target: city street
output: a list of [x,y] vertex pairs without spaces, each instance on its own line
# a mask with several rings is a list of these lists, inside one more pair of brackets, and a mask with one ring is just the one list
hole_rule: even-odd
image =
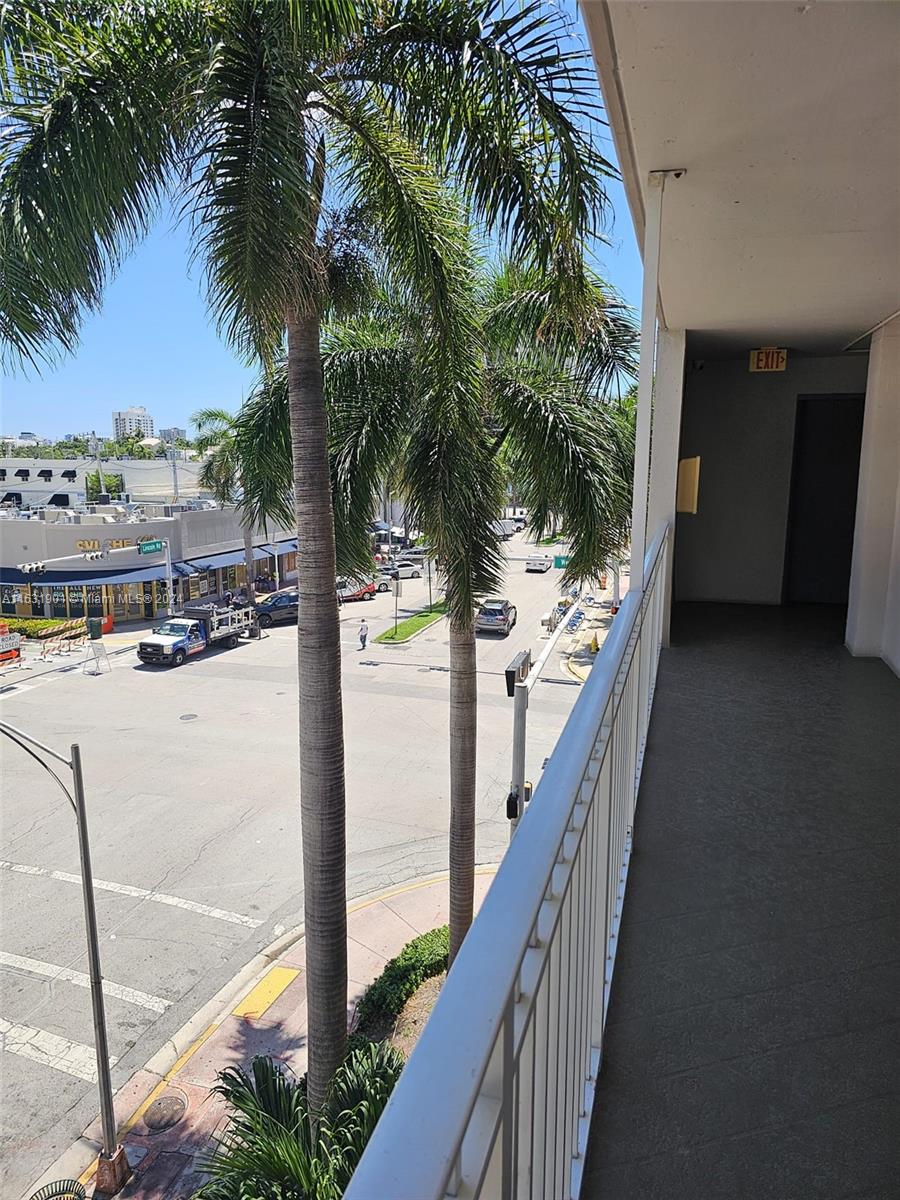
[[[83,753],[115,1087],[123,1083],[259,950],[303,919],[297,768],[295,629],[275,626],[263,639],[199,656],[176,670],[142,666],[131,651],[111,657],[112,672],[95,677],[59,671],[20,683],[3,698],[4,719],[62,751],[78,740]],[[54,782],[15,746],[3,744],[2,905],[0,1030],[7,1036],[2,1066],[6,1089],[1,1155],[8,1165],[0,1190],[14,1200],[90,1122],[97,1109],[75,822]],[[379,645],[372,639],[393,623],[394,597],[382,593],[373,600],[341,607],[348,807],[348,893],[350,898],[446,868],[448,808],[448,632],[444,619],[404,646]],[[507,698],[503,670],[517,651],[530,645],[536,657],[545,641],[539,620],[559,596],[559,571],[526,575],[523,562],[529,548],[520,536],[507,545],[511,560],[504,592],[518,608],[518,623],[508,638],[486,635],[479,638],[478,862],[498,861],[509,839],[505,807],[510,771],[513,702]],[[579,686],[554,655],[530,698],[527,776],[535,781],[577,696]],[[428,602],[425,580],[404,580],[400,616]],[[355,631],[363,615],[370,625],[370,645],[361,652]]]

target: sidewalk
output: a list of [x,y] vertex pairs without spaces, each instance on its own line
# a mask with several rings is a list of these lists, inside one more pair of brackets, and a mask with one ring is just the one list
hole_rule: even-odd
[[[190,1022],[119,1091],[114,1099],[120,1140],[124,1144],[134,1174],[119,1195],[124,1200],[188,1200],[202,1181],[202,1162],[214,1147],[214,1135],[228,1122],[225,1102],[210,1093],[219,1071],[228,1066],[248,1066],[254,1055],[271,1055],[299,1076],[306,1070],[306,985],[302,929],[281,938],[261,955]],[[352,1025],[358,1000],[387,963],[412,938],[448,921],[448,882],[446,874],[421,880],[354,903],[348,909],[348,1025]],[[93,1183],[101,1137],[99,1116],[76,1143],[31,1189],[55,1180],[79,1175],[89,1197],[101,1198]],[[492,881],[496,867],[476,867],[475,902],[477,910]]]
[[[596,594],[597,603],[592,608],[586,608],[586,615],[581,627],[570,639],[567,650],[563,652],[566,668],[571,675],[580,682],[586,681],[597,653],[608,635],[613,619],[611,608],[613,593],[611,581],[607,588]],[[624,569],[620,576],[620,598],[624,598],[630,583],[630,573]],[[598,651],[592,651],[591,646],[595,634],[598,642]]]

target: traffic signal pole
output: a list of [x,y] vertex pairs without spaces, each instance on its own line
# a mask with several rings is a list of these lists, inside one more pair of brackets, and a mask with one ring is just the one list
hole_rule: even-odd
[[[105,549],[97,551],[88,551],[77,554],[47,559],[37,562],[16,564],[18,569],[24,574],[42,575],[49,565],[60,563],[105,560],[116,554],[140,553],[140,544],[133,546]],[[162,543],[162,551],[153,551],[156,553],[163,552],[165,556],[165,576],[167,588],[167,601],[166,610],[168,617],[174,614],[174,583],[171,550],[171,542],[169,538],[150,539]]]

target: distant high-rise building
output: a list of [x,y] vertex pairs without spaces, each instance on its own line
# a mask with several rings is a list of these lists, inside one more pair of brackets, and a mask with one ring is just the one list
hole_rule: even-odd
[[169,427],[159,429],[159,437],[166,442],[174,442],[178,440],[187,440],[187,430],[179,427]]
[[117,440],[136,435],[143,437],[154,437],[154,421],[143,406],[133,406],[123,411],[114,411],[112,415],[113,423],[113,437]]

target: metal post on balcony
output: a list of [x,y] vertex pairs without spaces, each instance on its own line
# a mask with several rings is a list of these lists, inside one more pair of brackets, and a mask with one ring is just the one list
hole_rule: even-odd
[[652,411],[663,199],[666,180],[670,176],[680,178],[684,173],[683,169],[650,171],[645,203],[645,226],[643,252],[643,275],[637,417],[636,424],[631,539],[630,589],[642,591],[645,584],[644,565],[646,548]]

